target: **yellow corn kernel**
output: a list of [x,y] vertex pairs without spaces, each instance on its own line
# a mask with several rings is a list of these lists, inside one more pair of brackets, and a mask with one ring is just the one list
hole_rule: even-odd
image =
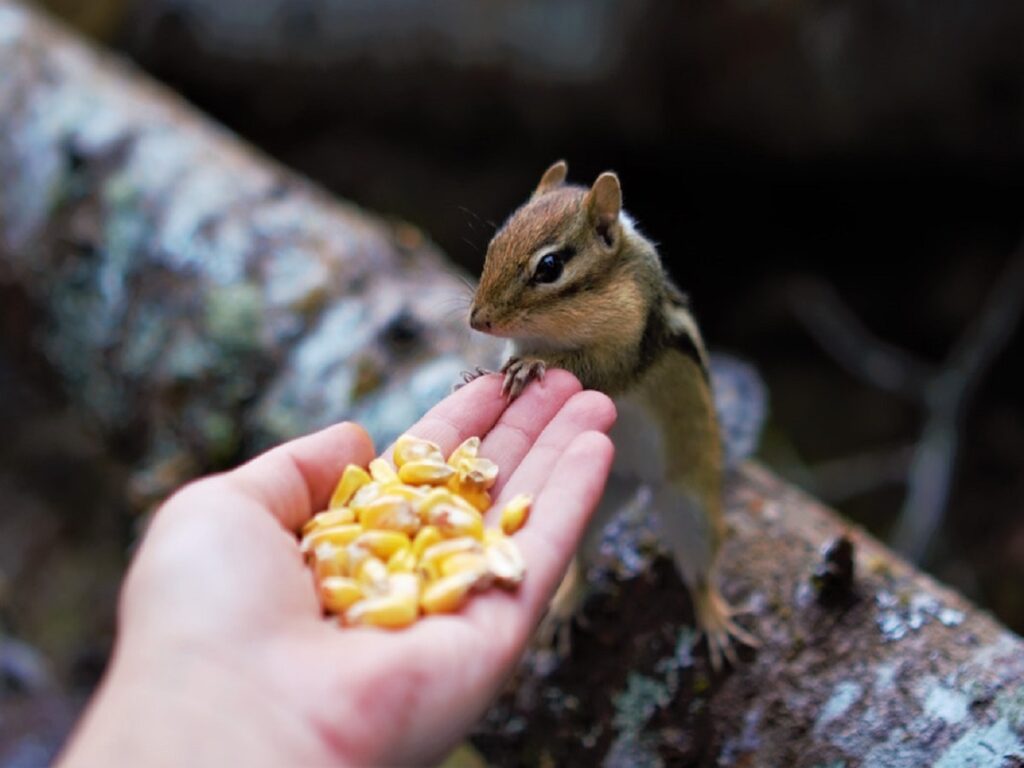
[[398,438],[394,446],[393,455],[395,465],[400,468],[407,463],[427,459],[437,460],[443,462],[444,460],[439,446],[427,440],[404,434]]
[[344,552],[346,575],[356,576],[366,560],[375,557],[367,548],[353,542],[345,547]]
[[419,600],[422,587],[422,581],[417,575],[410,573],[397,573],[389,575],[389,581],[388,592],[392,595],[410,598],[414,603],[418,605]]
[[363,530],[361,526],[353,523],[315,530],[303,537],[300,548],[303,553],[310,553],[319,545],[326,542],[338,546],[343,546],[348,544],[356,538]]
[[334,545],[328,542],[323,542],[315,547],[313,551],[313,567],[315,576],[318,581],[331,576],[344,576],[347,572],[347,558],[345,549]]
[[365,593],[369,595],[384,594],[388,588],[388,573],[386,565],[380,560],[375,557],[370,557],[363,560],[355,574],[356,580]]
[[463,571],[489,572],[489,565],[487,559],[484,554],[476,552],[459,552],[451,555],[443,559],[440,565],[440,575],[447,576]]
[[392,496],[399,496],[410,502],[417,502],[425,498],[429,492],[430,488],[407,485],[399,481],[386,484],[382,488],[383,495]]
[[468,536],[478,539],[482,538],[483,532],[483,519],[479,512],[474,509],[467,509],[451,504],[439,504],[428,511],[426,521],[431,525],[435,525],[444,537],[448,538]]
[[453,555],[466,552],[479,553],[483,552],[481,543],[473,537],[461,537],[441,541],[424,549],[419,560],[420,566],[429,571],[432,566],[436,567],[438,573],[440,573],[440,567],[444,559]]
[[407,462],[399,469],[398,476],[401,481],[415,485],[441,485],[445,483],[455,474],[455,470],[441,460],[426,459]]
[[322,603],[325,609],[332,613],[342,613],[352,605],[364,597],[362,589],[358,583],[353,579],[340,576],[330,576],[323,579],[320,583],[320,594]]
[[426,519],[431,509],[440,504],[447,504],[462,507],[468,509],[473,509],[472,505],[467,502],[458,496],[456,491],[445,487],[433,488],[420,499],[413,502],[414,508],[421,518]]
[[388,461],[382,458],[376,458],[370,462],[369,467],[371,477],[376,481],[382,484],[386,484],[396,481],[398,478],[396,471]]
[[418,559],[411,548],[403,548],[395,551],[387,561],[387,566],[388,572],[392,574],[399,573],[415,573]]
[[329,503],[331,509],[346,506],[355,492],[372,480],[369,474],[359,466],[350,464],[345,469],[333,493]]
[[359,517],[360,522],[365,528],[374,529],[385,529],[399,531],[409,535],[414,535],[420,529],[421,521],[408,500],[396,495],[389,495],[378,498],[360,510]]
[[443,540],[441,533],[435,526],[424,526],[416,535],[413,541],[411,550],[413,554],[418,560],[422,555],[425,549]]
[[490,507],[492,502],[490,495],[486,490],[476,490],[468,486],[459,486],[456,491],[460,500],[482,513],[487,511]]
[[509,501],[502,510],[500,522],[502,530],[505,534],[510,535],[514,533],[520,529],[526,521],[529,513],[532,502],[532,497],[527,494],[519,494]]
[[382,485],[377,482],[370,482],[358,489],[349,502],[349,506],[358,514],[360,510],[384,494]]
[[344,614],[345,623],[349,625],[368,625],[394,629],[407,626],[415,621],[419,614],[417,601],[408,595],[401,594],[387,594],[363,599],[351,606]]
[[355,521],[355,515],[354,511],[346,507],[339,507],[318,513],[305,523],[302,529],[302,534],[306,535],[312,531],[334,526],[351,523]]
[[399,550],[405,548],[410,548],[411,544],[409,537],[400,531],[377,529],[366,530],[355,539],[354,544],[363,547],[382,560],[386,560]]
[[489,490],[495,483],[498,476],[498,466],[491,460],[482,457],[478,458],[461,460],[457,468],[460,485],[477,490]]
[[420,599],[420,606],[426,614],[447,613],[457,611],[465,602],[470,592],[486,577],[486,573],[482,574],[478,572],[468,571],[462,571],[439,579],[425,586]]
[[484,536],[485,546],[484,552],[488,570],[498,584],[507,587],[513,587],[522,582],[525,574],[525,565],[520,552],[518,548],[512,540],[497,529],[491,529],[486,531]]
[[448,464],[457,470],[460,462],[464,459],[469,459],[476,458],[481,444],[480,437],[473,436],[468,438],[454,450],[448,459]]

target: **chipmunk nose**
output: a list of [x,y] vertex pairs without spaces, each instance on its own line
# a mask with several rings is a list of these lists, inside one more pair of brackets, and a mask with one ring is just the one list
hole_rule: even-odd
[[475,330],[483,332],[486,332],[490,330],[492,325],[491,321],[483,318],[479,307],[475,307],[471,310],[470,317],[470,326]]

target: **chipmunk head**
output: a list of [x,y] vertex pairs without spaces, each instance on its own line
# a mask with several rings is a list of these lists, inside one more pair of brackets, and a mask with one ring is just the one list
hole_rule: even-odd
[[595,303],[614,303],[619,299],[614,283],[625,232],[621,209],[621,187],[615,173],[602,173],[590,188],[565,184],[567,164],[559,160],[545,172],[529,200],[511,215],[489,244],[482,276],[471,307],[470,324],[474,329],[502,337],[546,341],[557,345],[569,339],[587,324],[581,321],[595,314]]

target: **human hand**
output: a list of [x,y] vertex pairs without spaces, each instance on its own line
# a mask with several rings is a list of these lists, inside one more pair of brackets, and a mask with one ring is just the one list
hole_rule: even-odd
[[502,471],[495,491],[496,506],[519,492],[535,496],[531,520],[515,537],[526,564],[526,578],[515,593],[493,590],[477,595],[458,614],[432,616],[397,632],[364,627],[343,628],[322,618],[311,575],[300,554],[294,531],[325,504],[346,463],[365,465],[375,453],[367,434],[356,425],[342,424],[280,446],[233,471],[192,483],[170,498],[156,514],[127,576],[121,598],[118,640],[106,677],[63,758],[63,765],[204,765],[427,764],[443,756],[478,719],[518,660],[568,564],[605,481],[614,449],[604,433],[616,417],[610,400],[597,392],[581,392],[578,382],[564,371],[552,371],[507,408],[501,393],[501,376],[489,375],[470,383],[434,408],[408,432],[437,442],[446,454],[470,435],[483,435],[481,454],[496,461]]

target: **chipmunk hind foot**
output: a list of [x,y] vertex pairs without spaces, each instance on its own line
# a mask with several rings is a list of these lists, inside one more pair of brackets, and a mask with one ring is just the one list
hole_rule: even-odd
[[574,558],[549,605],[547,612],[541,621],[535,634],[535,643],[541,647],[553,649],[559,659],[566,659],[571,655],[572,645],[572,625],[574,620],[581,620],[582,610],[587,594],[586,581],[578,558]]
[[738,663],[736,648],[737,644],[754,648],[760,647],[760,642],[757,638],[734,621],[734,617],[748,612],[742,609],[734,609],[725,599],[714,585],[709,582],[705,582],[692,590],[696,623],[701,634],[707,641],[709,660],[714,671],[720,673],[724,661],[735,667]]

